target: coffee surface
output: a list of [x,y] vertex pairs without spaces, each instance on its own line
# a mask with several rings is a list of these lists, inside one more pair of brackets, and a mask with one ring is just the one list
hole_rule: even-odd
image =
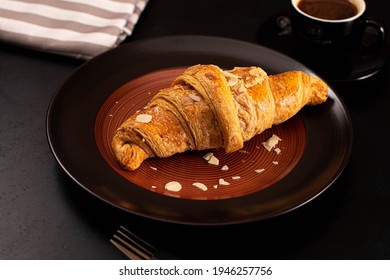
[[355,5],[350,2],[346,0],[301,0],[298,4],[298,8],[305,13],[317,18],[328,20],[340,20],[349,18],[354,16],[359,12]]

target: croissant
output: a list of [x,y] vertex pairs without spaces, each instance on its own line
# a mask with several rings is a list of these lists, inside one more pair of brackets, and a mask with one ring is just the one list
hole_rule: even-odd
[[199,150],[223,147],[227,153],[233,152],[241,149],[246,141],[274,125],[284,122],[296,114],[303,106],[321,104],[327,100],[328,88],[325,82],[318,78],[299,71],[291,71],[268,76],[266,72],[258,67],[236,67],[230,71],[225,71],[214,65],[196,65],[186,69],[183,73],[174,80],[170,87],[160,90],[153,98],[144,109],[129,117],[116,131],[113,137],[111,145],[114,154],[120,165],[126,170],[136,170],[145,159],[152,157],[166,157],[189,150]]

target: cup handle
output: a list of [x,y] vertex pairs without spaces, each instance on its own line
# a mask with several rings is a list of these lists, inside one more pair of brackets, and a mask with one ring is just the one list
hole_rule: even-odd
[[[363,21],[363,27],[361,39],[361,50],[364,52],[371,52],[375,51],[380,47],[382,47],[385,42],[387,34],[386,30],[384,25],[376,20],[371,18],[364,18]],[[373,29],[376,33],[375,36],[365,36],[367,32],[369,29]]]

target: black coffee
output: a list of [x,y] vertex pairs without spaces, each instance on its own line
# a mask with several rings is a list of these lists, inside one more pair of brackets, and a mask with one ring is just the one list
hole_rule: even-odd
[[298,4],[298,8],[305,13],[310,15],[314,17],[329,20],[340,20],[348,18],[355,16],[359,12],[356,6],[347,0],[301,0]]

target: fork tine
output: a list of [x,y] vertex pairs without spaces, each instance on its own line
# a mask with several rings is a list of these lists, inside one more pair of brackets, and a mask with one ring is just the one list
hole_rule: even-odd
[[147,242],[136,235],[125,227],[124,226],[120,226],[120,230],[121,229],[127,233],[122,235],[127,237],[126,238],[134,240],[139,246],[151,255],[155,252],[157,251],[157,249]]
[[152,258],[152,254],[145,249],[139,244],[134,240],[129,237],[130,236],[125,235],[122,231],[118,230],[117,232],[123,236],[126,240],[122,239],[122,238],[115,235],[113,236],[116,236],[118,240],[120,240],[123,244],[127,246],[127,248],[133,250],[133,252],[141,257],[141,258],[146,259],[150,259]]
[[140,256],[137,255],[133,253],[119,243],[113,239],[110,239],[110,242],[118,249],[130,259],[135,260],[141,260]]
[[114,234],[112,239],[110,239],[110,242],[129,258],[138,260],[143,259],[153,259],[154,257],[155,248],[131,232],[127,229],[122,226],[117,231],[118,235]]

